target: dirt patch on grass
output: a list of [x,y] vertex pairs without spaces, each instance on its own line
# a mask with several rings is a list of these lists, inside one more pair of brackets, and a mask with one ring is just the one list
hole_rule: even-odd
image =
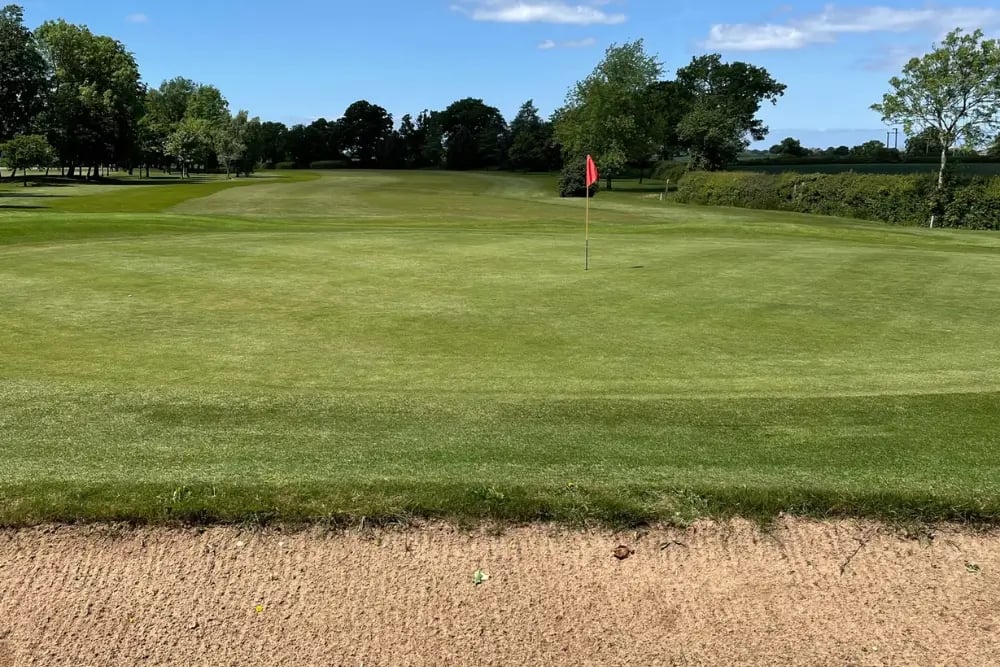
[[688,529],[625,533],[571,531],[546,526],[511,529],[500,535],[436,525],[415,529],[347,533],[246,531],[229,528],[194,530],[45,527],[0,533],[0,665],[238,664],[243,665],[607,665],[770,664],[835,665],[924,664],[995,665],[1000,637],[1000,536],[942,529],[930,539],[907,539],[875,524],[850,522],[823,523],[785,520],[766,533],[747,523],[700,523]]

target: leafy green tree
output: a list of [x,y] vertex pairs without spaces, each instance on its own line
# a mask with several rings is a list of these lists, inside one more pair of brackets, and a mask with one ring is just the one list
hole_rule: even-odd
[[353,103],[345,111],[344,115],[338,122],[338,126],[341,148],[348,154],[359,161],[362,166],[367,167],[374,164],[377,150],[382,143],[387,141],[393,132],[393,118],[383,107],[362,100]]
[[552,124],[541,118],[532,100],[528,100],[521,107],[517,115],[510,125],[510,145],[508,151],[509,166],[515,170],[538,171],[546,171],[558,167],[559,156],[554,143],[554,131]]
[[574,85],[568,94],[564,107],[555,114],[555,138],[563,147],[566,155],[591,154],[606,177],[608,190],[612,188],[612,178],[629,163],[655,153],[658,140],[654,111],[646,93],[662,73],[662,65],[656,58],[645,53],[642,40],[608,47],[603,59],[588,77]]
[[289,129],[282,123],[269,121],[261,124],[260,131],[260,159],[264,164],[272,166],[286,159],[288,147],[288,139]]
[[764,100],[775,104],[784,93],[786,86],[778,82],[763,68],[741,62],[723,63],[718,53],[694,58],[691,63],[677,71],[677,82],[686,93],[690,101],[690,105],[677,127],[679,143],[689,152],[691,169],[720,170],[733,162],[750,144],[748,137],[756,141],[765,139],[769,129],[756,116]]
[[264,142],[263,125],[259,117],[254,117],[247,122],[243,136],[245,147],[243,154],[236,164],[237,177],[241,173],[249,177],[263,159]]
[[446,168],[452,170],[467,170],[475,168],[478,164],[479,157],[476,138],[466,126],[459,125],[449,133],[446,150]]
[[419,166],[425,166],[438,167],[442,165],[445,157],[444,149],[445,133],[440,112],[424,110],[417,118],[416,135],[420,141],[419,159],[420,158]]
[[[872,109],[880,113],[884,121],[901,124],[908,135],[932,128],[937,131],[937,147],[941,156],[938,184],[939,201],[946,184],[947,159],[949,150],[959,142],[972,146],[981,145],[988,133],[1000,127],[1000,41],[985,38],[982,29],[966,35],[960,28],[948,33],[941,45],[923,57],[911,59],[904,67],[901,75],[890,79],[891,92],[884,94],[882,103],[872,105]],[[932,228],[941,211],[936,209],[929,220]]]
[[47,83],[45,63],[38,48],[34,34],[23,25],[23,9],[17,5],[9,5],[0,10],[0,142],[30,130],[43,105],[43,96]]
[[16,174],[18,169],[23,170],[24,178],[24,185],[27,186],[27,168],[40,166],[49,167],[54,151],[43,136],[37,135],[21,135],[0,145],[0,152],[4,165],[12,170],[12,179]]
[[203,120],[215,127],[220,127],[231,121],[228,102],[219,89],[211,85],[201,84],[194,87],[187,100],[184,117]]
[[237,114],[221,125],[213,128],[212,135],[213,147],[220,162],[225,166],[227,179],[230,177],[232,168],[237,162],[241,161],[247,150],[247,135],[250,122],[247,111],[241,109]]
[[177,127],[167,138],[164,144],[164,150],[167,155],[175,159],[180,168],[182,178],[190,176],[190,167],[194,164],[204,164],[207,160],[215,139],[215,129],[208,120],[190,117],[186,117],[179,123]]
[[44,22],[36,32],[40,50],[50,71],[51,80],[47,106],[41,118],[62,162],[70,166],[70,175],[77,164],[93,169],[94,177],[99,176],[99,165],[127,161],[134,152],[139,120],[143,113],[145,89],[140,82],[138,67],[132,54],[119,42],[109,37],[95,35],[87,27],[70,24],[61,20]]
[[[449,169],[474,169],[501,165],[505,159],[506,136],[508,129],[506,122],[499,110],[484,103],[482,99],[467,98],[454,102],[441,113],[437,119],[443,132],[448,152],[447,164]],[[456,140],[461,144],[453,150],[451,144]],[[475,150],[470,150],[470,144]]]
[[769,153],[780,156],[793,157],[803,157],[810,154],[809,150],[803,147],[800,141],[791,137],[782,140],[780,143],[773,146],[769,149]]
[[939,154],[940,141],[937,129],[930,127],[926,127],[919,132],[911,136],[907,137],[905,144],[905,152],[907,156],[916,157],[924,157],[935,156]]
[[398,131],[392,129],[388,135],[379,140],[375,148],[375,154],[374,159],[379,168],[386,169],[400,169],[406,167],[406,147],[401,135]]

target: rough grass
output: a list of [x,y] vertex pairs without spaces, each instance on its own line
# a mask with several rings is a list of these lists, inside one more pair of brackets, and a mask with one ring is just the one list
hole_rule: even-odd
[[798,513],[989,521],[1000,519],[1000,384],[995,305],[1000,297],[1000,238],[982,233],[904,229],[781,213],[693,208],[664,204],[625,183],[593,202],[593,271],[582,271],[582,202],[552,197],[552,178],[470,174],[335,173],[215,190],[215,183],[126,189],[59,199],[60,210],[0,214],[0,524],[102,519],[143,521],[386,518],[411,516],[628,522],[656,519],[682,521],[701,515]]

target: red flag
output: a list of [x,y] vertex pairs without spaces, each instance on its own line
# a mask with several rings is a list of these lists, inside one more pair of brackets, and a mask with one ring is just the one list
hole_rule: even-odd
[[589,154],[586,159],[586,185],[588,188],[599,181],[599,173],[596,165],[591,156]]

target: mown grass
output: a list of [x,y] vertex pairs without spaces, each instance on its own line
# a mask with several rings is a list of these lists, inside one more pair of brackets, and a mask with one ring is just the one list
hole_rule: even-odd
[[470,174],[333,173],[217,191],[187,185],[183,202],[147,188],[165,207],[148,215],[149,201],[102,194],[60,199],[61,211],[0,214],[0,524],[60,520],[202,521],[329,520],[423,516],[474,519],[634,522],[735,514],[765,517],[779,512],[995,522],[1000,515],[1000,389],[995,304],[1000,296],[1000,238],[988,234],[906,229],[780,213],[703,209],[665,204],[624,184],[593,202],[592,271],[582,271],[581,202],[552,198],[552,178]]

